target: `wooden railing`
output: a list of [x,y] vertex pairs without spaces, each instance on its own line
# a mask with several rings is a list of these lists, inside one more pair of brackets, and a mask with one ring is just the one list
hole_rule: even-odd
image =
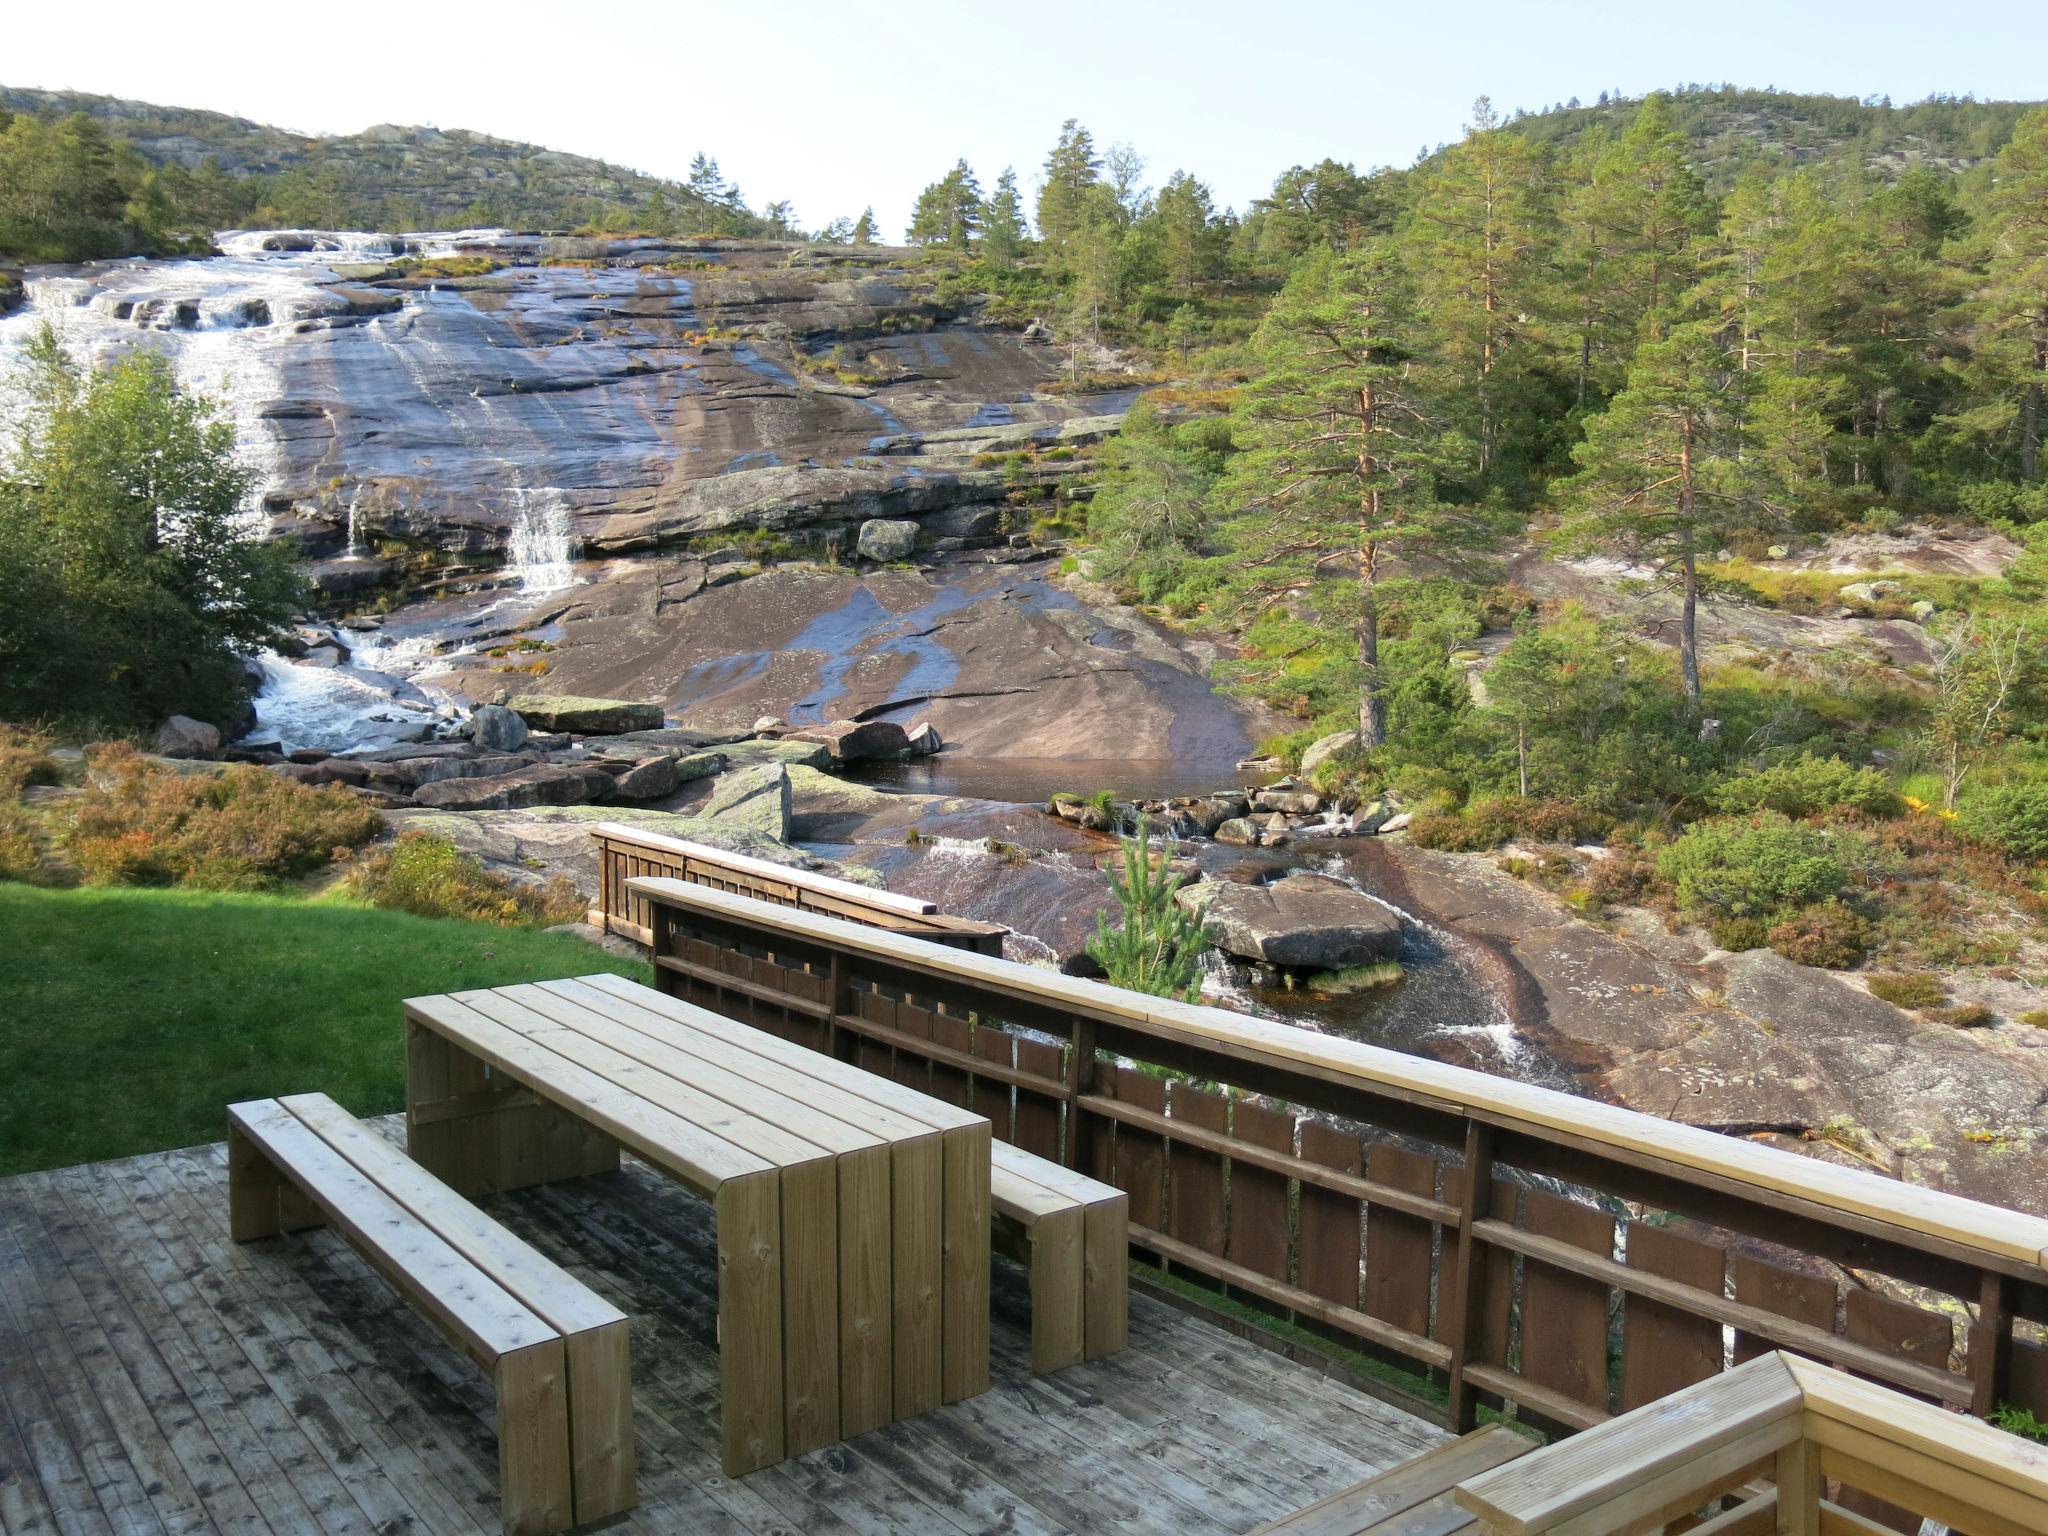
[[1134,1244],[1167,1267],[1368,1351],[1387,1352],[1436,1377],[1448,1395],[1447,1421],[1470,1428],[1482,1400],[1505,1400],[1548,1429],[1587,1428],[1777,1348],[1791,1349],[1942,1404],[1983,1413],[2006,1401],[2048,1413],[2048,1350],[2027,1335],[2048,1319],[2048,1221],[1598,1102],[1218,1009],[1165,1000],[668,879],[629,881],[646,908],[657,980],[665,990],[988,1114],[1000,1137],[1081,1168],[1128,1191]]
[[603,930],[648,943],[645,901],[628,889],[631,879],[646,877],[671,877],[769,902],[841,918],[980,953],[1001,955],[1005,928],[944,915],[930,902],[614,823],[600,823],[591,832],[599,862],[599,899],[588,918]]
[[1459,1485],[1453,1498],[1495,1536],[1626,1536],[1704,1515],[1693,1536],[1856,1536],[1889,1530],[1919,1530],[1924,1516],[1970,1536],[2038,1536],[2048,1529],[2048,1449],[1787,1353],[1774,1353]]

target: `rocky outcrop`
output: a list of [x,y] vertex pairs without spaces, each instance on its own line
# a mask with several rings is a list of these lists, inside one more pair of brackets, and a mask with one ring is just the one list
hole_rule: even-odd
[[892,759],[906,755],[910,751],[908,734],[901,725],[890,721],[875,720],[862,722],[842,721],[787,732],[781,740],[788,742],[812,742],[824,747],[833,765],[844,765],[862,761]]
[[473,712],[469,724],[469,735],[480,749],[501,752],[516,751],[525,745],[529,737],[529,728],[524,718],[513,710],[503,705],[481,705]]
[[1355,749],[1360,735],[1355,729],[1331,734],[1318,739],[1302,752],[1299,768],[1302,778],[1312,778],[1317,769],[1333,759]]
[[1385,906],[1333,877],[1298,872],[1262,886],[1209,881],[1183,888],[1175,898],[1184,910],[1201,913],[1205,934],[1218,949],[1235,957],[1289,971],[1345,969],[1399,958],[1401,920]]
[[539,763],[496,776],[448,778],[420,785],[411,792],[417,805],[447,810],[510,809],[538,806],[576,805],[609,798],[615,792],[612,777],[595,766]]
[[182,759],[211,759],[219,752],[222,741],[221,731],[213,725],[182,715],[173,715],[164,721],[155,738],[154,749],[159,756]]
[[709,799],[699,809],[699,815],[710,820],[787,842],[792,814],[792,792],[790,775],[782,763],[771,763],[728,773],[718,780]]
[[619,699],[567,696],[519,695],[507,701],[506,707],[522,718],[529,727],[547,731],[564,731],[581,735],[612,735],[660,729],[664,717],[661,705]]
[[915,552],[920,532],[919,523],[905,520],[874,519],[861,524],[856,541],[856,552],[860,558],[880,563],[906,560]]

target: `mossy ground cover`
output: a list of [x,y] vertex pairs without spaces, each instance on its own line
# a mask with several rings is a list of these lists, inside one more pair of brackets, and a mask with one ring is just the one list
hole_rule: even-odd
[[617,958],[573,937],[273,895],[125,888],[57,890],[0,885],[0,1175],[214,1141],[225,1135],[224,1105],[239,1099],[301,1091],[325,1091],[358,1115],[400,1109],[404,1084],[400,1001],[407,996],[605,971],[647,980],[646,966]]

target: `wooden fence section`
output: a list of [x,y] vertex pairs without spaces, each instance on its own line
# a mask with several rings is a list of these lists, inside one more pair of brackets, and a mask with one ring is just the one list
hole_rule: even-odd
[[[678,995],[988,1114],[998,1136],[1074,1165],[1129,1192],[1133,1244],[1185,1274],[1436,1373],[1449,1393],[1448,1421],[1469,1428],[1480,1400],[1499,1397],[1552,1427],[1586,1428],[1771,1350],[1793,1350],[1934,1402],[1981,1413],[2008,1401],[2048,1415],[2048,1350],[2023,1335],[2048,1320],[2047,1221],[1533,1086],[1219,1010],[1176,1003],[663,879],[632,883],[647,905],[658,983]],[[1876,1276],[1905,1282],[1934,1307],[1911,1306],[1871,1288]]]
[[999,956],[1005,930],[998,925],[974,922],[939,913],[932,903],[614,823],[600,823],[591,832],[599,862],[599,900],[588,916],[600,929],[648,943],[646,900],[632,891],[628,882],[640,878],[675,878],[756,899],[862,923],[937,943]]

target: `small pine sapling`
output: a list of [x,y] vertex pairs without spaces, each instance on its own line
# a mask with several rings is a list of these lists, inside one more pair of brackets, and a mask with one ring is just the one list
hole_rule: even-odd
[[1134,991],[1193,1002],[1200,994],[1201,956],[1208,947],[1199,915],[1183,910],[1174,899],[1185,878],[1169,869],[1166,858],[1154,856],[1150,850],[1148,820],[1140,815],[1134,837],[1123,839],[1121,867],[1110,870],[1110,881],[1123,919],[1113,928],[1106,913],[1098,915],[1098,932],[1087,944],[1088,953],[1103,966],[1110,983]]

